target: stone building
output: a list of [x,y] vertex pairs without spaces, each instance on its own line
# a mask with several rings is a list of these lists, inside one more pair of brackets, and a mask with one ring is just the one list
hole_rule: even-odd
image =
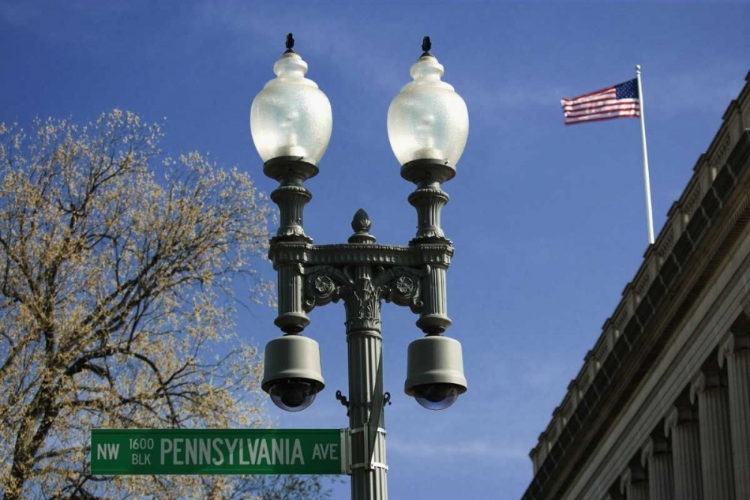
[[584,358],[584,364],[530,454],[535,475],[522,500],[592,499],[659,500],[750,500],[750,73],[744,88],[724,113],[722,125],[705,153],[699,157],[691,179],[679,200],[672,205],[664,228],[649,248],[635,277],[624,289],[621,302],[603,326],[602,335]]

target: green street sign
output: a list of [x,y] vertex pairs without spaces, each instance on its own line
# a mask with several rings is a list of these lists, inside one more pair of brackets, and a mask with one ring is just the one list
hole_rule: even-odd
[[120,429],[92,429],[91,434],[91,470],[93,474],[108,475],[151,475],[174,474],[186,475],[271,474],[347,474],[349,461],[348,429]]

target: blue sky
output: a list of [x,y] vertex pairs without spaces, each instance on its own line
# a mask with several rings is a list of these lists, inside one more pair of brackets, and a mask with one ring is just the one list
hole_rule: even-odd
[[[135,111],[151,122],[167,117],[165,148],[171,153],[199,150],[225,165],[236,164],[250,172],[263,189],[270,192],[276,183],[264,177],[249,134],[248,115],[252,98],[273,75],[272,66],[283,51],[286,32],[295,33],[296,48],[309,65],[309,75],[329,97],[333,108],[333,136],[317,177],[307,183],[314,196],[305,213],[306,232],[318,243],[342,243],[351,234],[350,219],[360,206],[368,211],[379,243],[405,244],[415,235],[416,215],[405,199],[414,187],[402,179],[386,135],[387,105],[409,78],[424,35],[432,36],[433,53],[445,67],[445,77],[468,102],[470,136],[455,179],[443,186],[452,199],[443,212],[443,227],[457,250],[448,274],[450,327],[448,334],[462,342],[469,389],[450,410],[429,413],[403,394],[407,344],[420,336],[410,311],[386,303],[383,308],[386,388],[394,396],[386,412],[390,498],[520,498],[533,475],[528,454],[618,302],[623,288],[633,277],[648,246],[638,121],[631,119],[564,127],[559,100],[635,78],[634,64],[642,66],[655,228],[658,235],[672,202],[679,197],[700,154],[709,146],[729,102],[742,88],[748,65],[750,5],[746,3],[559,3],[287,1],[146,2],[4,0],[0,2],[0,121],[27,124],[36,116],[70,117],[82,123],[113,107]],[[307,333],[320,342],[327,388],[309,410],[287,415],[269,404],[269,412],[283,428],[347,427],[345,411],[333,397],[337,389],[347,392],[343,307],[331,305],[313,311]],[[261,345],[277,335],[271,310],[255,306],[237,319],[241,339]],[[335,500],[348,498],[348,482],[335,486]]]

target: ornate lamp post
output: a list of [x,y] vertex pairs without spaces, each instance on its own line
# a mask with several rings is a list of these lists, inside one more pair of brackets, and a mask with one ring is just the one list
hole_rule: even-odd
[[310,321],[307,315],[314,307],[340,301],[345,305],[348,352],[349,399],[337,391],[337,398],[348,407],[350,417],[352,498],[358,500],[386,500],[386,477],[384,407],[390,397],[383,389],[382,343],[380,309],[382,300],[408,307],[419,316],[416,324],[426,335],[409,345],[405,391],[424,407],[435,410],[447,408],[466,390],[460,342],[442,335],[452,322],[447,315],[446,274],[454,249],[440,227],[440,213],[449,198],[440,185],[455,176],[455,167],[464,149],[468,134],[468,113],[464,100],[442,79],[443,67],[431,53],[429,37],[425,37],[422,54],[411,69],[412,81],[393,99],[388,112],[388,135],[393,150],[401,165],[401,177],[417,185],[408,200],[417,210],[418,232],[407,246],[379,245],[369,231],[372,223],[363,209],[356,212],[352,224],[354,233],[345,244],[314,245],[303,229],[303,209],[313,196],[303,182],[319,173],[318,164],[328,145],[332,127],[331,105],[315,83],[305,77],[307,65],[293,49],[294,41],[291,34],[287,36],[287,50],[274,65],[275,79],[269,81],[253,102],[250,115],[251,135],[264,164],[264,173],[280,183],[270,196],[280,209],[280,227],[271,241],[269,256],[278,275],[278,315],[275,322],[284,335],[267,343],[263,387],[277,406],[288,411],[299,411],[309,406],[323,387],[318,343],[300,334]]

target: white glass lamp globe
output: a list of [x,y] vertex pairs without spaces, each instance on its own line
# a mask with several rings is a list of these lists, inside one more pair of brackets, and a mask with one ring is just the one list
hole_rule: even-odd
[[444,73],[444,68],[429,52],[429,40],[424,53],[411,68],[410,73],[414,80],[403,87],[391,103],[388,111],[387,126],[389,140],[393,151],[401,165],[420,159],[440,160],[448,165],[455,167],[464,150],[467,141],[469,128],[468,110],[464,101],[451,85],[440,80]]
[[306,62],[289,48],[274,65],[274,73],[278,76],[269,81],[253,100],[250,112],[250,126],[252,139],[259,154],[264,162],[280,157],[296,157],[304,161],[317,165],[325,152],[330,140],[332,128],[332,112],[330,102],[315,82],[305,77],[308,67]]

